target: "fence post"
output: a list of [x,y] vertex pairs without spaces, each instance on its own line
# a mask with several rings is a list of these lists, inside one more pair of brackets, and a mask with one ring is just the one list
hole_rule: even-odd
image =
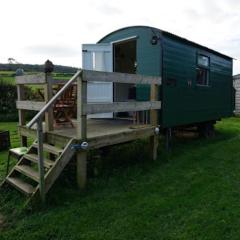
[[[18,101],[25,100],[25,92],[24,85],[22,85],[18,84],[17,87],[17,91]],[[18,110],[19,122],[19,126],[21,126],[25,125],[26,121],[25,120],[25,110],[19,109]],[[28,137],[20,135],[20,140],[21,146],[27,146],[27,138]]]
[[[83,107],[85,106],[83,105],[87,103],[87,83],[83,78],[82,74],[78,77],[77,84],[77,135],[77,139],[82,142],[87,140],[87,117],[85,113]],[[78,186],[80,189],[84,189],[86,185],[87,177],[87,154],[86,150],[79,150],[77,153],[77,160],[76,164],[77,172],[77,182]]]
[[[156,160],[157,158],[158,140],[158,136],[159,135],[155,134],[154,135],[150,137],[150,143],[151,151],[150,153],[153,160]],[[156,128],[158,125],[158,111],[160,110],[151,110],[150,113],[150,121],[151,125],[155,126]],[[154,84],[151,85],[151,90],[150,99],[151,101],[155,101],[158,100],[158,85]]]
[[45,202],[45,183],[44,174],[45,176],[44,169],[44,164],[43,147],[43,136],[42,121],[42,117],[40,117],[37,122],[37,131],[38,149],[38,164],[39,180],[39,184],[40,196],[43,203]]
[[[50,73],[46,73],[45,76],[46,84],[45,82],[44,89],[44,99],[46,103],[53,97],[52,84],[52,77]],[[53,109],[51,106],[45,114],[45,131],[49,131],[53,130]]]

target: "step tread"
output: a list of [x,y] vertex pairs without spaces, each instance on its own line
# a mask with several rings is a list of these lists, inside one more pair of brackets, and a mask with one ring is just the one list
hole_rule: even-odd
[[31,167],[27,165],[16,165],[15,167],[15,171],[16,170],[26,176],[30,178],[35,181],[39,182],[39,176],[38,172]]
[[[25,154],[24,157],[25,158],[28,160],[29,160],[35,163],[38,163],[38,155],[33,153],[27,153],[29,154]],[[54,161],[44,158],[44,166],[48,168],[50,168],[54,165]]]
[[15,177],[8,177],[7,176],[6,181],[14,187],[21,191],[23,193],[27,195],[29,195],[33,194],[35,189],[32,185],[27,183],[20,179]]
[[[55,146],[49,145],[51,144],[44,143],[43,145],[43,149],[48,152],[52,153],[56,155],[60,155],[63,151],[63,149],[61,149]],[[38,143],[34,143],[33,146],[36,148],[38,148]]]

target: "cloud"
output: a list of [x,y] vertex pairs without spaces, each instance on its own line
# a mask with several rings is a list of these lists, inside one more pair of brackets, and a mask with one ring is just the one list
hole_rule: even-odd
[[3,10],[0,16],[0,21],[5,23],[7,18],[7,24],[2,24],[1,29],[5,34],[1,37],[0,53],[1,51],[0,61],[5,61],[8,57],[12,56],[22,62],[34,62],[38,61],[42,62],[42,58],[55,58],[59,63],[64,64],[78,65],[81,60],[81,43],[94,43],[110,32],[126,26],[137,25],[147,25],[157,27],[219,51],[236,58],[240,58],[240,0],[187,0],[183,1],[173,0],[159,0],[137,1],[122,0],[121,2],[114,0],[85,0],[81,1],[77,0],[43,0],[39,2],[27,0],[13,0],[11,1],[2,1],[1,6]]
[[222,51],[226,52],[231,56],[234,58],[239,58],[240,60],[240,36],[235,38],[230,39],[226,42],[221,43],[218,45],[218,49],[222,49]]
[[97,6],[96,9],[101,13],[105,15],[118,15],[122,14],[122,10],[114,6],[107,3],[102,3],[102,4]]
[[90,30],[88,29],[92,30],[90,31],[95,30],[101,27],[102,25],[102,24],[96,21],[88,21],[90,22],[86,22],[85,27],[87,31],[87,29]]
[[185,10],[184,13],[184,14],[187,18],[192,19],[200,18],[202,16],[200,12],[193,8],[189,8]]
[[29,54],[40,55],[47,55],[57,57],[73,57],[77,56],[81,54],[81,47],[77,48],[67,46],[63,45],[31,45],[33,46],[28,46],[24,48],[24,51]]

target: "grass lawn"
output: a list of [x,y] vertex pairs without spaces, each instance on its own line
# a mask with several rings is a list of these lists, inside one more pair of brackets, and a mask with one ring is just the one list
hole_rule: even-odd
[[[0,82],[11,84],[15,85],[15,71],[0,71]],[[53,73],[52,76],[54,79],[58,79],[69,80],[73,75],[74,74],[64,73]],[[28,72],[25,74],[35,74],[38,72]]]
[[15,72],[13,71],[0,71],[0,81],[6,83],[11,84],[15,84],[15,80],[14,76]]
[[[29,208],[22,211],[22,196],[14,191],[6,190],[0,192],[0,212],[5,218],[5,223],[0,230],[0,240],[12,239],[25,240],[32,239],[37,240],[44,239],[95,239],[99,240],[114,239],[132,240],[149,239],[218,239],[239,239],[240,231],[240,118],[230,118],[218,123],[216,127],[217,133],[215,139],[178,139],[174,140],[172,153],[167,153],[160,146],[158,161],[152,162],[146,158],[145,148],[141,151],[132,143],[131,152],[137,151],[138,154],[133,155],[126,146],[116,147],[110,154],[115,163],[103,171],[100,176],[90,179],[86,191],[81,193],[76,189],[74,178],[61,177],[48,195],[48,200],[45,207]],[[3,179],[4,169],[4,164],[6,153],[0,153],[0,178]],[[6,124],[5,126],[14,132],[15,124]],[[121,158],[124,164],[119,164]],[[0,129],[4,125],[0,123]]]
[[[17,123],[13,122],[8,122],[6,123],[0,122],[0,130],[6,130],[10,131],[11,144],[12,146],[10,147],[18,147],[19,145],[19,138],[17,130]],[[2,152],[0,152],[0,182],[2,181],[5,175],[4,176],[6,169],[6,163],[8,152],[6,151]]]

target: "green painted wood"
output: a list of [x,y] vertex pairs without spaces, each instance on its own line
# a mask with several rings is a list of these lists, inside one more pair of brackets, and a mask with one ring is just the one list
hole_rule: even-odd
[[[136,27],[132,28],[126,28],[120,31],[117,31],[109,35],[99,42],[106,43],[116,41],[134,36],[137,36],[137,73],[140,74],[154,76],[161,76],[161,68],[160,64],[161,58],[161,53],[160,55],[161,48],[160,44],[154,45],[150,43],[153,33],[151,28],[141,27]],[[137,95],[137,100],[142,101],[148,101],[150,98],[150,85],[138,85],[136,93]],[[157,35],[161,34],[159,30],[153,28]]]
[[[205,47],[160,30],[153,28],[139,26],[137,27],[124,28],[109,34],[100,41],[106,43],[134,36],[138,36],[137,41],[137,63],[138,61],[137,74],[162,76],[163,84],[159,91],[159,98],[162,102],[162,109],[159,113],[159,123],[163,128],[203,122],[213,120],[217,120],[223,117],[228,117],[233,114],[234,104],[233,98],[232,63],[232,59]],[[209,87],[197,86],[196,81],[197,55],[199,53],[210,57]],[[137,100],[148,101],[150,94],[150,86],[137,86]],[[154,34],[161,37],[161,41],[155,46],[150,43],[151,39]],[[169,79],[175,80],[175,84],[169,84]],[[189,84],[191,81],[191,87]]]
[[[165,127],[171,127],[181,125],[196,123],[213,120],[231,116],[233,112],[232,89],[232,60],[195,46],[168,36],[163,36],[163,95],[162,104],[163,102],[161,124]],[[202,54],[210,57],[209,80],[209,86],[200,86],[196,84],[197,55]],[[173,79],[176,81],[175,85],[168,84],[168,79]],[[190,81],[192,85],[188,85]]]

